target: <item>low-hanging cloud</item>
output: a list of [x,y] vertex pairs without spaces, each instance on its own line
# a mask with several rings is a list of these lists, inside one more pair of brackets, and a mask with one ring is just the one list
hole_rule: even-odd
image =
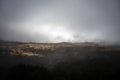
[[7,40],[21,41],[34,42],[59,42],[66,41],[75,42],[94,41],[101,41],[116,42],[120,42],[119,33],[120,35],[120,16],[119,18],[120,11],[119,0],[1,0],[0,3],[0,39]]

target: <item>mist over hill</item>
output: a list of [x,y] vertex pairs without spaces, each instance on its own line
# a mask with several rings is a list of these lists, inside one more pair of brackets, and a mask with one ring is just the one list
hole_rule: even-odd
[[0,80],[120,80],[119,73],[120,75],[120,16],[120,0],[0,0]]

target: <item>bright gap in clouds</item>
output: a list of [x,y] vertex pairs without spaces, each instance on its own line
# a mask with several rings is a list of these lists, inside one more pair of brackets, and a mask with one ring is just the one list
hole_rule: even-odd
[[39,34],[43,34],[47,36],[52,40],[49,41],[54,42],[69,42],[67,41],[72,42],[74,41],[74,39],[71,32],[67,30],[70,30],[66,28],[67,27],[61,26],[50,24],[44,24],[42,25],[37,25],[35,31],[36,32]]
[[32,28],[33,33],[37,33],[39,36],[36,38],[40,38],[46,36],[48,36],[46,37],[50,40],[47,42],[87,42],[85,41],[90,42],[100,41],[99,40],[100,36],[101,38],[101,33],[97,32],[93,32],[95,31],[91,32],[86,31],[82,30],[84,31],[78,33],[73,30],[69,29],[69,27],[67,26],[62,25],[50,24],[37,24],[34,28],[33,30]]

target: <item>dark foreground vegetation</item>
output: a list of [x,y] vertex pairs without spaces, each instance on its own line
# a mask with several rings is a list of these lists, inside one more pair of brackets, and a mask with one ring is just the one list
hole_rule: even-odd
[[63,67],[60,63],[61,66],[59,66],[51,70],[44,67],[39,66],[27,65],[19,65],[8,68],[6,68],[0,67],[0,80],[120,80],[120,65],[115,64],[117,63],[112,64],[105,61],[106,62],[102,62],[98,60],[99,61],[95,61],[97,62],[96,64],[94,60],[93,62],[87,62],[89,61],[85,62],[87,61],[80,63],[82,62],[77,62],[70,64],[66,66],[67,65],[63,65]]
[[118,46],[106,46],[94,44],[78,44],[63,43],[59,44],[34,44],[16,43],[17,44],[9,43],[5,43],[0,45],[0,80],[120,80],[120,47]]

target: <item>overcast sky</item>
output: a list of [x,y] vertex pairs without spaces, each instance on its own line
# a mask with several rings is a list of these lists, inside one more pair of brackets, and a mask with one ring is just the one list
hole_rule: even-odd
[[57,42],[68,41],[72,42],[97,41],[119,42],[120,42],[120,0],[0,0],[0,39],[7,40],[35,42]]

